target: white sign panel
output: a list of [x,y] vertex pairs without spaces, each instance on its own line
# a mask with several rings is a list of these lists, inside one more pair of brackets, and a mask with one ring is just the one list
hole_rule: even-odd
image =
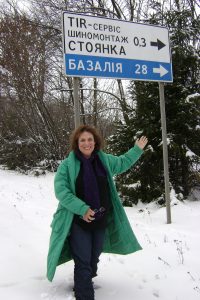
[[63,12],[63,33],[64,55],[66,76],[115,78],[139,80],[172,82],[172,68],[169,44],[169,36],[167,28],[112,19],[75,14],[67,12]]

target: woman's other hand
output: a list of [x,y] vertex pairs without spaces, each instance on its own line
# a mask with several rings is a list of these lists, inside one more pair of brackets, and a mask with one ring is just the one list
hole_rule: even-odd
[[83,215],[83,220],[89,223],[90,222],[92,222],[95,218],[92,217],[96,214],[95,213],[93,210],[89,209],[88,210],[84,216]]
[[146,136],[142,136],[142,137],[137,139],[135,143],[136,145],[142,149],[145,147],[148,142],[148,140]]

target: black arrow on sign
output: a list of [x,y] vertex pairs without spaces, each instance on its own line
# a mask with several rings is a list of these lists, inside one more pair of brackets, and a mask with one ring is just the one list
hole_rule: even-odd
[[159,50],[166,46],[164,43],[163,43],[158,39],[157,38],[157,42],[151,42],[151,46],[152,46],[158,47],[158,51]]

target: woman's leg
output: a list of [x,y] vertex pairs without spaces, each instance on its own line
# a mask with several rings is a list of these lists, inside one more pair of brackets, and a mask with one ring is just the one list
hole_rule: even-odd
[[105,234],[105,229],[97,229],[93,232],[92,237],[92,248],[91,261],[92,273],[92,277],[96,277],[97,275],[97,265],[99,261],[99,257],[102,251],[103,247],[104,240]]
[[72,223],[71,233],[69,237],[69,242],[71,250],[75,265],[74,268],[74,282],[75,296],[77,300],[94,300],[94,291],[92,283],[92,269],[91,264],[92,242],[92,233],[89,231],[83,230],[78,224]]

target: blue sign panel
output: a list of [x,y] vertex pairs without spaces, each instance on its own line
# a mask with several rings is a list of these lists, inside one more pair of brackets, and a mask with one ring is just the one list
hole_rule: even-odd
[[65,54],[65,60],[66,74],[70,76],[75,76],[92,77],[113,78],[142,80],[172,82],[172,67],[170,63],[152,61],[125,59],[102,57],[82,55]]

